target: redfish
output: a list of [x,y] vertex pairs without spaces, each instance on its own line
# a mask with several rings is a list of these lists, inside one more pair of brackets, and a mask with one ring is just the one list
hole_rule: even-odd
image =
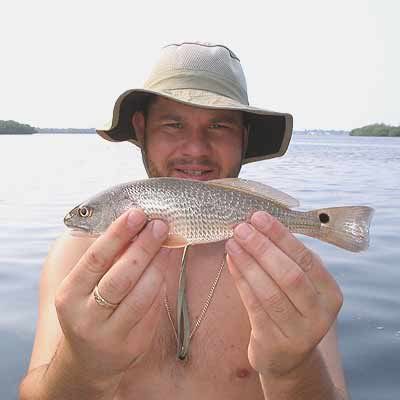
[[74,208],[65,216],[64,221],[67,227],[94,235],[103,233],[111,223],[129,208],[142,208],[149,219],[163,219],[169,226],[169,234],[164,247],[181,247],[189,245],[221,241],[232,237],[234,227],[244,221],[249,221],[252,214],[257,211],[266,211],[286,226],[291,232],[306,235],[354,252],[365,250],[369,244],[369,227],[374,210],[366,206],[348,206],[318,209],[304,212],[291,209],[299,206],[299,202],[287,194],[271,187],[257,182],[236,178],[202,181],[165,177],[167,178],[153,178],[135,181],[115,186],[98,194]]

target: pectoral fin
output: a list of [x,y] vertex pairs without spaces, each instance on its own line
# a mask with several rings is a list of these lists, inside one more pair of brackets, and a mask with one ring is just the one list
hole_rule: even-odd
[[163,244],[162,247],[173,248],[179,248],[184,247],[188,245],[187,239],[185,237],[175,234],[169,234],[166,240]]

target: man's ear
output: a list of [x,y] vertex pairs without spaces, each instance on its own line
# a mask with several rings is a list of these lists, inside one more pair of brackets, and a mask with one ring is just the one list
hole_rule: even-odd
[[142,111],[136,111],[132,116],[131,122],[135,132],[136,136],[137,139],[141,146],[142,148],[144,144],[145,121],[144,115]]

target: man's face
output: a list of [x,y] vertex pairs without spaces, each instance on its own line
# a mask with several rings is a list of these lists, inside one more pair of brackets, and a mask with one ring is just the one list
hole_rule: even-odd
[[132,121],[139,139],[144,149],[150,177],[175,177],[206,180],[238,176],[241,166],[243,151],[247,141],[247,130],[244,126],[243,119],[243,113],[239,111],[205,109],[186,105],[160,97],[157,97],[149,108],[146,122],[143,113],[136,113]]

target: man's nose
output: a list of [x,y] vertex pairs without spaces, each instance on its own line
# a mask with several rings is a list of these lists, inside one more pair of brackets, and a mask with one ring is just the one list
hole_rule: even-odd
[[211,149],[211,145],[210,140],[208,133],[204,128],[199,127],[195,127],[188,130],[185,139],[183,146],[183,152],[185,155],[198,156],[209,155]]

